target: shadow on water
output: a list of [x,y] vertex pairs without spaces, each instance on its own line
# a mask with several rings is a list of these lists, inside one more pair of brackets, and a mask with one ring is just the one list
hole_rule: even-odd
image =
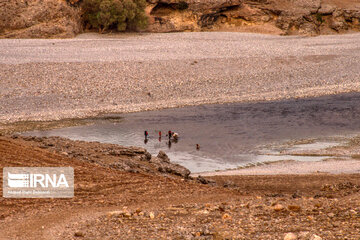
[[[166,150],[172,161],[182,164],[194,172],[231,168],[257,161],[255,157],[261,146],[273,143],[290,140],[352,134],[360,131],[360,93],[355,93],[345,94],[304,99],[296,99],[267,102],[222,104],[218,105],[208,105],[126,114],[118,114],[124,119],[119,122],[104,121],[90,126],[81,126],[43,131],[27,132],[26,135],[47,136],[60,136],[78,140],[95,141],[120,144],[127,146],[141,146],[147,148],[152,154],[156,154],[160,150]],[[178,142],[169,144],[166,134],[169,130],[179,133],[180,137]],[[149,134],[148,141],[144,141],[144,133],[146,129]],[[160,141],[158,131],[162,131],[162,137]],[[196,144],[200,144],[200,150],[196,150]]]

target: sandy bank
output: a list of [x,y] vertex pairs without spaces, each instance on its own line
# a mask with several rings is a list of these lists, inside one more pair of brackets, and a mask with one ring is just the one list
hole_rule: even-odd
[[323,173],[332,174],[349,174],[360,173],[360,160],[346,160],[344,161],[334,160],[332,161],[308,162],[301,162],[297,161],[289,162],[285,161],[253,167],[240,169],[212,172],[196,173],[192,176],[218,176],[222,175],[226,176],[233,175],[266,175],[299,174],[325,174]]

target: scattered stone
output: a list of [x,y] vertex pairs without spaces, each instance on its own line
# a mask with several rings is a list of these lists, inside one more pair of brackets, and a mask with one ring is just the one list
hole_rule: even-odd
[[127,218],[131,218],[132,214],[130,212],[126,211],[123,213],[123,216]]
[[228,188],[233,188],[238,186],[234,183],[235,182],[230,181],[226,181],[223,185],[223,187]]
[[196,180],[200,183],[204,184],[208,184],[209,182],[209,181],[205,179],[205,178],[200,175],[199,175]]
[[155,218],[155,214],[152,212],[150,212],[149,215],[150,219],[154,219]]
[[66,152],[61,152],[62,155],[68,156],[69,154]]
[[301,211],[301,207],[297,205],[289,205],[288,208],[290,211],[296,212],[300,212]]
[[284,240],[296,240],[297,239],[297,235],[293,233],[287,233],[286,235],[285,233]]
[[276,204],[273,208],[274,211],[279,212],[285,210],[285,207],[284,206],[280,204]]
[[85,234],[81,232],[75,232],[74,235],[74,237],[85,237]]
[[307,240],[309,239],[310,232],[306,231],[303,231],[299,233],[298,236],[299,239],[304,240],[306,239]]
[[328,4],[321,4],[321,8],[319,9],[318,13],[324,15],[329,15],[333,13],[335,11],[336,7],[332,5]]
[[202,214],[205,214],[206,215],[210,213],[208,210],[204,210],[199,212]]
[[140,159],[144,161],[150,161],[152,156],[151,155],[147,150],[144,155],[142,155]]
[[265,194],[265,196],[270,197],[284,197],[284,195],[280,193],[275,193],[273,194]]
[[292,196],[292,198],[301,198],[301,195],[297,192],[295,192]]
[[310,240],[321,240],[323,239],[319,236],[314,234],[310,237]]
[[224,221],[228,221],[232,220],[232,218],[228,213],[224,213],[226,214],[223,214],[222,219]]
[[123,215],[123,211],[110,211],[112,212],[108,212],[107,215],[109,217],[118,217]]
[[210,180],[206,179],[200,175],[196,178],[196,181],[202,184],[215,184],[215,181]]

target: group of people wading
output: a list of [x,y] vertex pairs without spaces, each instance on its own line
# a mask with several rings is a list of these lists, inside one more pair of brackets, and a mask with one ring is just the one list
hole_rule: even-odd
[[[166,135],[167,138],[168,136],[168,142],[167,144],[170,149],[171,147],[172,142],[177,143],[179,138],[179,137],[178,133],[174,132],[173,133],[170,129]],[[147,130],[144,131],[145,140],[144,138],[144,143],[147,144],[149,138],[149,134]],[[162,132],[160,131],[158,131],[158,139],[160,143],[162,139]],[[196,149],[199,150],[200,148],[199,144],[196,144]]]
[[[169,141],[171,140],[175,142],[177,142],[178,138],[178,134],[169,130],[167,135],[166,133],[167,138],[168,136]],[[149,134],[147,130],[144,131],[145,139],[146,140],[148,140],[149,136]],[[158,131],[159,137],[159,141],[161,141],[162,136],[162,132],[160,131]]]

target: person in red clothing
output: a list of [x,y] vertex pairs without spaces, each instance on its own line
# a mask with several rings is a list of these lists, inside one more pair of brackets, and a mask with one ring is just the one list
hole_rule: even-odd
[[168,132],[169,141],[171,139],[172,135],[172,131],[170,129]]
[[147,144],[148,140],[148,132],[146,129],[144,132],[145,139],[144,140],[144,144]]

